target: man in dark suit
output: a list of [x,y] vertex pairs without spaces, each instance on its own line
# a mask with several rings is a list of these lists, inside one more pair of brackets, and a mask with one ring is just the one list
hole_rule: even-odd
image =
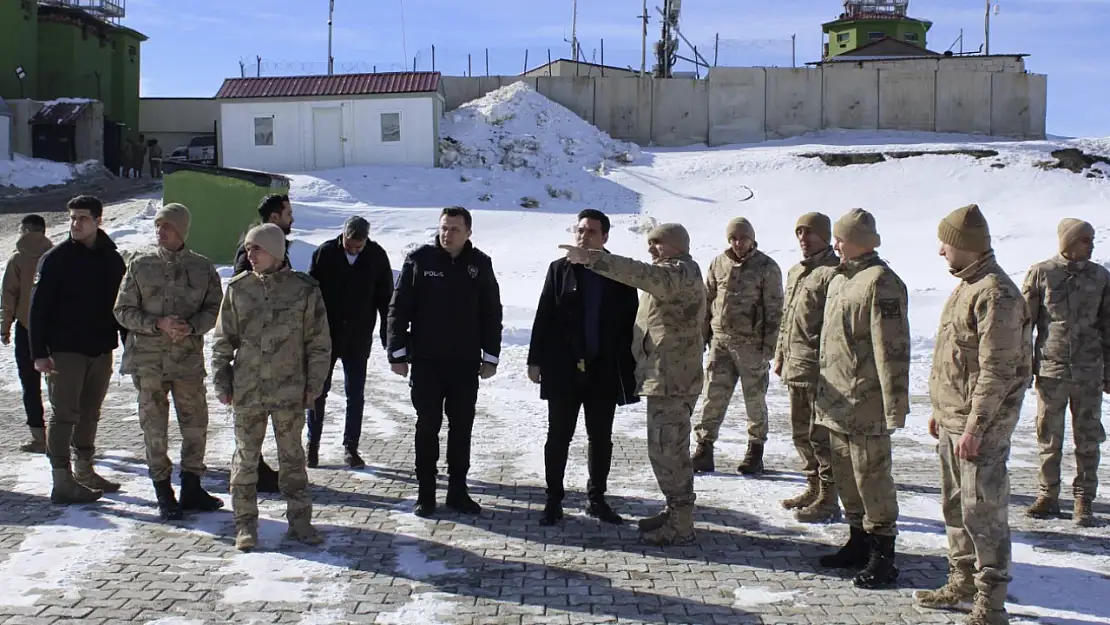
[[[563,483],[569,447],[575,432],[579,411],[584,409],[588,441],[588,514],[608,523],[620,524],[624,521],[607,503],[604,496],[612,458],[612,430],[616,406],[636,403],[635,363],[631,349],[633,328],[638,306],[637,290],[570,263],[564,258],[551,262],[540,298],[532,330],[528,361],[528,375],[531,381],[540,385],[541,398],[549,402],[549,428],[545,451],[547,502],[540,521],[541,525],[553,525],[563,518],[562,502],[565,495]],[[608,240],[611,220],[598,209],[586,209],[579,213],[576,229],[576,245],[588,249],[601,249]]]

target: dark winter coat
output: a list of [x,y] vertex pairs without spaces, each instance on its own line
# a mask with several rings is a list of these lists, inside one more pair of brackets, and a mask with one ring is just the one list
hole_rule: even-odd
[[636,363],[631,350],[633,330],[638,308],[637,289],[598,275],[602,288],[599,335],[601,340],[599,353],[592,361],[586,356],[585,316],[582,280],[588,269],[559,258],[550,264],[533,323],[527,365],[541,367],[540,393],[542,400],[570,395],[588,382],[604,380],[603,384],[612,384],[613,396],[619,406],[638,402],[635,374]]
[[117,247],[107,234],[99,230],[93,248],[70,239],[51,249],[41,259],[31,300],[30,319],[30,341],[33,359],[49,358],[53,353],[76,353],[91,357],[110,353],[119,346],[119,340],[126,337],[126,332],[116,320],[113,310],[126,267]]
[[332,343],[333,354],[337,356],[353,356],[368,355],[371,349],[377,317],[381,317],[380,340],[385,348],[389,306],[393,290],[393,274],[387,254],[381,246],[369,240],[353,264],[349,262],[340,236],[322,244],[313,252],[309,274],[318,281],[326,308]]
[[441,246],[437,236],[436,243],[422,246],[406,256],[389,308],[387,337],[388,356],[391,363],[419,360],[444,361],[474,361],[476,366],[481,360],[496,363],[500,354],[502,327],[502,307],[498,283],[489,257],[468,242],[458,257],[454,258]]

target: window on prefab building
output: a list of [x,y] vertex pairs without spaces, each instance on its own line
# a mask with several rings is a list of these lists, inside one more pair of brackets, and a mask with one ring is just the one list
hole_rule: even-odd
[[841,43],[849,41],[850,37],[850,33],[839,33],[837,36],[837,42],[841,42]]
[[400,113],[380,113],[381,135],[381,142],[399,142],[401,139]]
[[254,144],[257,146],[274,146],[274,119],[271,115],[266,117],[254,117]]
[[883,32],[873,31],[868,33],[868,39],[872,41],[883,39],[887,35]]
[[918,41],[918,37],[917,33],[905,33],[904,37],[906,41],[911,42],[916,42]]

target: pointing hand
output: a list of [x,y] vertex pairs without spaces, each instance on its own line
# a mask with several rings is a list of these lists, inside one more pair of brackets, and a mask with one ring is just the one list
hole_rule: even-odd
[[573,264],[588,264],[590,257],[589,252],[586,248],[581,248],[576,246],[563,244],[558,246],[560,249],[565,251],[567,260]]

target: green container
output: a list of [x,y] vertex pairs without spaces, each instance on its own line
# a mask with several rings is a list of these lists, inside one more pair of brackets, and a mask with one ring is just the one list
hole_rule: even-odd
[[164,161],[163,204],[180,203],[189,208],[192,217],[188,246],[218,265],[232,264],[243,232],[258,219],[257,208],[262,198],[271,193],[289,194],[290,179],[284,176],[257,171],[202,165],[177,161]]

